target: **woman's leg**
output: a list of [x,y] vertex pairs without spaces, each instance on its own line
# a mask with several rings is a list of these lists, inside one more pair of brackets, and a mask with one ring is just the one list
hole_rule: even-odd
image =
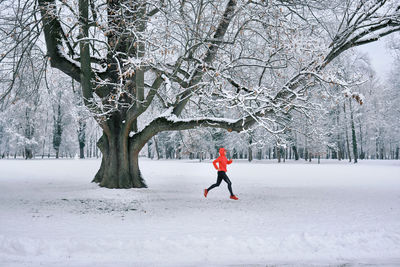
[[224,173],[223,178],[226,183],[227,183],[229,192],[230,192],[231,196],[234,196],[232,189],[232,183],[228,177],[224,171]]
[[218,175],[216,183],[210,186],[207,190],[208,191],[209,191],[214,188],[219,186],[221,184],[223,177],[221,175],[222,172],[218,172]]

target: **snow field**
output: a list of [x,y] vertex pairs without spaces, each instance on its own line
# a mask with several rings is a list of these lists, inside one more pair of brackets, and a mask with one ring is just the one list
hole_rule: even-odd
[[345,162],[325,161],[321,164],[289,161],[281,164],[271,161],[252,162],[236,161],[228,167],[228,174],[233,184],[234,193],[241,199],[237,201],[230,200],[225,182],[211,191],[206,200],[202,194],[204,189],[216,181],[216,174],[210,162],[154,160],[141,159],[141,170],[150,188],[144,189],[103,189],[90,182],[100,164],[100,160],[0,160],[0,266],[267,266],[389,266],[400,266],[400,161],[363,161],[356,165]]

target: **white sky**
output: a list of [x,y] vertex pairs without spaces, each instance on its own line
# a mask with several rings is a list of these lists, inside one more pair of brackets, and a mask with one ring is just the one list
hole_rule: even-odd
[[361,46],[357,48],[358,50],[368,54],[371,61],[372,66],[376,72],[377,76],[383,81],[385,81],[391,69],[393,62],[393,56],[390,51],[386,46],[388,38],[384,38],[375,42]]

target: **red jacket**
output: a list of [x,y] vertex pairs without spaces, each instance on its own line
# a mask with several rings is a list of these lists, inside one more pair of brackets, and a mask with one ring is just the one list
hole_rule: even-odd
[[[220,156],[216,159],[213,162],[214,167],[219,171],[222,171],[227,172],[226,165],[232,163],[232,160],[228,160],[225,155],[225,150],[224,148],[220,148],[219,151]],[[217,163],[219,163],[219,166],[217,166]]]

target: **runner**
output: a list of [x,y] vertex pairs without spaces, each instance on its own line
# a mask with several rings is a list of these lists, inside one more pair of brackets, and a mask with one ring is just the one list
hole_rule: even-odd
[[[226,154],[226,150],[224,148],[220,148],[219,151],[220,156],[216,159],[213,162],[214,168],[218,170],[217,182],[209,187],[208,189],[204,189],[204,196],[207,197],[208,192],[212,189],[219,186],[223,180],[227,183],[229,191],[231,196],[230,197],[231,199],[238,200],[238,199],[233,193],[232,188],[232,184],[230,180],[226,174],[227,170],[226,165],[232,163],[232,160],[228,160],[225,155]],[[217,162],[218,164],[220,166],[217,166]]]

